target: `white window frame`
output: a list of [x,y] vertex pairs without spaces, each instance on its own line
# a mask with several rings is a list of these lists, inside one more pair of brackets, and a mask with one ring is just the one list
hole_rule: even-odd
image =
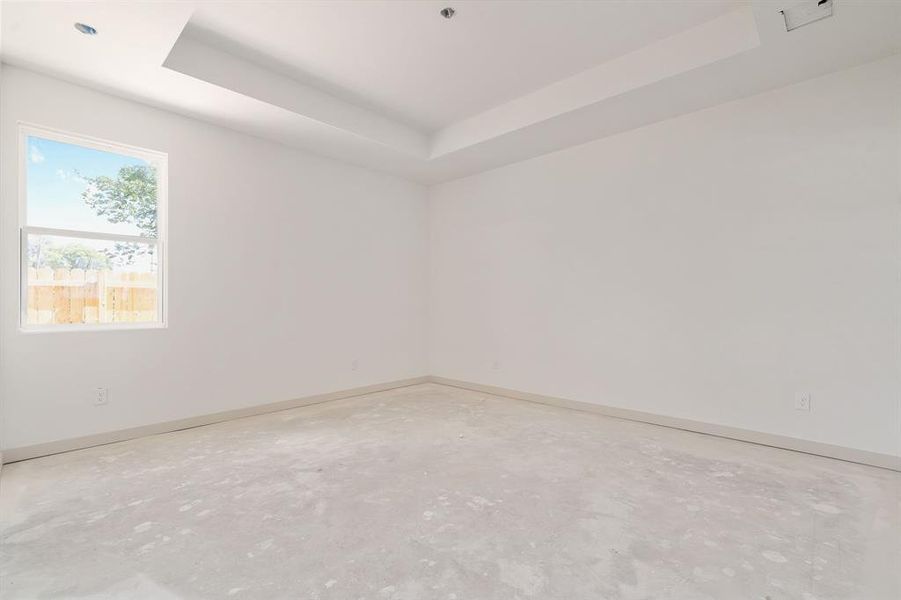
[[[167,215],[168,193],[168,155],[164,153],[27,123],[18,122],[19,159],[19,177],[18,181],[20,249],[19,300],[19,331],[26,333],[45,332],[108,331],[145,329],[167,328],[167,276],[168,270],[166,246],[168,229]],[[140,322],[29,324],[27,319],[28,301],[28,234],[39,235],[53,235],[86,239],[133,242],[154,246],[157,254],[157,317],[155,321]],[[153,164],[157,170],[157,238],[138,236],[31,226],[27,223],[27,141],[29,137],[36,137],[141,159]]]

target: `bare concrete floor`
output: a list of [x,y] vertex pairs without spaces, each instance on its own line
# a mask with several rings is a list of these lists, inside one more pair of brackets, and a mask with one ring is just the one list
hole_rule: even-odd
[[901,597],[900,475],[885,470],[428,384],[8,465],[0,482],[2,598],[242,598],[487,600],[492,599],[830,599],[895,600]]

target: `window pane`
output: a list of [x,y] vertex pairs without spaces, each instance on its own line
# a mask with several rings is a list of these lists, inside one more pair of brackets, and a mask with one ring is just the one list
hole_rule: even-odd
[[31,226],[95,232],[157,237],[157,171],[154,165],[142,159],[37,137],[29,136],[26,141],[27,178],[26,183],[27,207],[27,224]]
[[62,324],[96,324],[124,322],[142,323],[158,321],[157,305],[159,300],[157,285],[158,260],[157,249],[154,244],[132,243],[30,234],[27,241],[28,265],[26,276],[27,294],[27,325]]

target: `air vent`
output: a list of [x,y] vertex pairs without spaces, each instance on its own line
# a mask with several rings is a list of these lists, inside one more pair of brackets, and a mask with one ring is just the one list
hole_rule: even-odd
[[833,0],[807,0],[801,3],[785,9],[781,11],[783,15],[787,32],[798,28],[831,16],[833,15]]

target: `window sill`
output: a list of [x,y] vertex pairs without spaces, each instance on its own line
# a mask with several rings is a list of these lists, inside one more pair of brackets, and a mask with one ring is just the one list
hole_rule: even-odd
[[18,332],[22,334],[71,333],[80,332],[85,333],[94,332],[130,331],[166,329],[168,326],[166,322],[156,322],[152,323],[127,323],[119,324],[59,325],[53,325],[19,326]]

